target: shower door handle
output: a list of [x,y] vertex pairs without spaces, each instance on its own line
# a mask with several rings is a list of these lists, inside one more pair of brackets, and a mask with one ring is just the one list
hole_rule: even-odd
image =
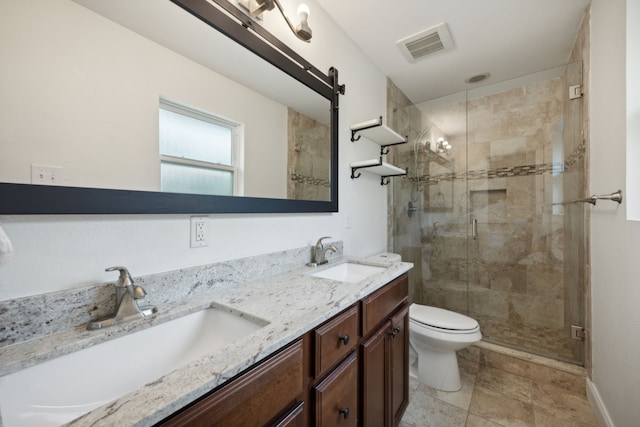
[[477,219],[474,218],[471,223],[471,231],[472,239],[476,240],[478,236],[477,231],[477,226],[478,224]]

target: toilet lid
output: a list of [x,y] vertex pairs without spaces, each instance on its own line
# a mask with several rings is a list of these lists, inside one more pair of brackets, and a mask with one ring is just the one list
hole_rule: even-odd
[[414,304],[410,305],[410,319],[426,325],[442,329],[457,330],[470,330],[478,328],[478,322],[474,319],[465,315],[436,307]]

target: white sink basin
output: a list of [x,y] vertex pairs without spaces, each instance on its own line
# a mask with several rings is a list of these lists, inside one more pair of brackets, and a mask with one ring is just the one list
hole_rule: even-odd
[[194,361],[207,354],[248,335],[266,325],[216,308],[209,308],[156,326],[99,344],[34,366],[0,378],[0,410],[3,427],[26,426],[59,426],[121,396],[157,379],[175,369]]
[[385,268],[376,266],[347,262],[348,263],[339,264],[333,267],[310,274],[311,276],[318,277],[345,282],[355,283],[373,275],[381,272],[385,270]]

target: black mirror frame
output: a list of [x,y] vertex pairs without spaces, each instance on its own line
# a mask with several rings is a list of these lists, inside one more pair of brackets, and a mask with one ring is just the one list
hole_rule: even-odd
[[174,3],[259,56],[329,100],[331,105],[331,165],[330,180],[331,184],[330,201],[299,200],[227,196],[215,196],[142,191],[0,183],[0,215],[65,214],[182,214],[287,213],[338,212],[338,95],[344,94],[345,86],[338,84],[338,72],[334,67],[324,74],[226,0],[213,0],[219,7],[214,6],[206,0],[170,0]]

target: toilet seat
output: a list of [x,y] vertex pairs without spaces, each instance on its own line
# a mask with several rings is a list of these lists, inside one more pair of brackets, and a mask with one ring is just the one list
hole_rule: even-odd
[[436,330],[449,333],[471,333],[476,331],[480,328],[478,322],[474,319],[465,315],[436,307],[421,305],[415,303],[410,305],[409,313],[410,321],[417,325]]

